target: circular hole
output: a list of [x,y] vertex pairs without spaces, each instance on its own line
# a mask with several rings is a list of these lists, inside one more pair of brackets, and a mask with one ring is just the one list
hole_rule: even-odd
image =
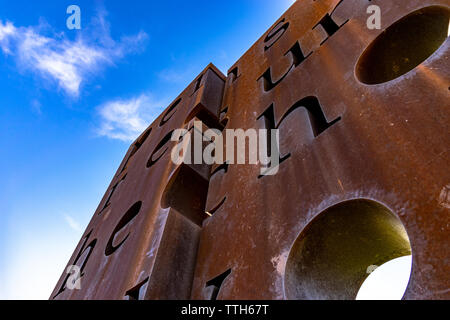
[[362,285],[355,300],[401,300],[408,285],[412,264],[412,256],[406,256],[404,257],[396,258],[380,266],[371,266],[368,270],[369,275]]
[[393,259],[411,254],[411,248],[405,228],[399,219],[386,207],[375,201],[363,199],[357,199],[338,204],[320,213],[301,233],[295,242],[290,252],[286,267],[285,280],[286,298],[294,300],[303,300],[307,299],[320,300],[348,300],[356,298],[361,286],[375,266],[380,266]]
[[448,8],[437,6],[430,6],[414,12],[396,22],[388,28],[371,43],[359,60],[356,69],[356,74],[359,80],[366,84],[380,84],[397,78],[407,73],[419,65],[435,52],[441,46],[448,36],[450,12]]

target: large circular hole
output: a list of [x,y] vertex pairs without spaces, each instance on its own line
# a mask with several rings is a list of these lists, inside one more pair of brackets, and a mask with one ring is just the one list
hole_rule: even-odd
[[405,228],[397,216],[384,206],[372,200],[358,199],[341,203],[330,208],[319,214],[301,233],[293,245],[286,265],[285,282],[286,297],[293,300],[314,299],[350,300],[355,299],[364,281],[375,268],[393,259],[411,254],[411,248]]
[[356,68],[356,74],[359,80],[366,84],[380,84],[397,78],[405,74],[419,65],[435,52],[441,46],[448,36],[449,29],[450,9],[438,6],[430,6],[414,12],[398,21],[385,30],[381,35],[377,37],[361,56]]

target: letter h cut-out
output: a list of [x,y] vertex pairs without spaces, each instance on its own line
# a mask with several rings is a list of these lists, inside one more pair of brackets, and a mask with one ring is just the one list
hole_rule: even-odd
[[[296,110],[300,108],[306,109],[311,127],[312,131],[312,136],[316,138],[329,128],[342,119],[339,117],[330,122],[328,122],[320,104],[318,98],[311,96],[302,99],[297,102],[287,110],[278,123],[276,123],[275,117],[274,106],[273,104],[262,113],[258,118],[264,120],[266,129],[268,129],[268,133],[272,129],[279,129],[281,124]],[[267,136],[268,156],[271,156],[272,152],[276,152],[280,155],[279,164],[280,164],[289,158],[292,155],[289,153],[282,155],[279,150],[271,150],[271,138],[269,134]],[[263,178],[262,174],[259,178]]]

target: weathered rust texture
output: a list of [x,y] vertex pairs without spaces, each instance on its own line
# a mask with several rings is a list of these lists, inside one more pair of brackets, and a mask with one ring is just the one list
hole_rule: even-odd
[[[449,158],[450,132],[449,127],[450,43],[448,39],[425,61],[411,71],[393,80],[374,85],[363,84],[358,77],[357,64],[372,42],[397,21],[421,9],[433,6],[449,11],[449,0],[370,1],[350,0],[303,0],[295,3],[230,69],[226,78],[210,64],[180,96],[181,102],[174,108],[169,107],[149,128],[147,140],[139,139],[132,145],[69,263],[83,266],[82,290],[64,290],[55,299],[180,299],[282,299],[293,298],[285,290],[294,275],[286,275],[288,261],[298,246],[297,238],[327,209],[354,199],[366,199],[387,207],[403,225],[408,234],[413,256],[413,269],[404,299],[450,299],[449,262]],[[282,161],[277,175],[260,177],[260,165],[214,165],[208,168],[183,165],[177,167],[170,162],[171,142],[153,155],[155,159],[167,148],[162,157],[147,169],[149,157],[161,141],[174,129],[189,126],[189,121],[199,118],[208,128],[233,129],[279,129]],[[104,255],[111,235],[126,211],[138,201],[142,202],[139,214],[119,231],[111,244],[113,248],[126,239],[120,247],[110,255]],[[305,299],[326,298],[351,299],[356,288],[350,287],[341,292],[330,285],[329,295],[318,296],[314,288],[298,294]],[[369,30],[366,25],[367,17],[366,9],[371,3],[382,7],[382,30]],[[77,255],[95,239],[95,246],[76,261]],[[67,276],[63,274],[51,298],[55,297]],[[361,282],[366,275],[353,276],[351,287]],[[393,257],[405,254],[401,249],[386,255]],[[373,264],[384,262],[374,257]],[[328,283],[317,285],[326,290]],[[349,225],[348,232],[356,229]]]
[[[193,261],[197,253],[198,234],[202,219],[206,216],[199,201],[205,202],[210,170],[202,165],[174,165],[170,159],[170,154],[175,142],[170,141],[172,130],[179,128],[191,128],[193,120],[198,120],[193,110],[209,112],[201,117],[217,123],[225,78],[214,66],[210,65],[199,76],[200,82],[193,81],[164,113],[133,143],[86,230],[69,263],[78,265],[83,268],[82,290],[60,290],[65,284],[67,273],[63,274],[50,298],[59,299],[124,299],[129,298],[126,293],[137,286],[147,286],[160,293],[165,287],[157,279],[174,280],[172,285],[180,284],[180,292],[167,290],[160,298],[187,298],[190,292],[192,273],[183,271],[193,267]],[[184,213],[168,207],[164,208],[162,201],[165,191],[170,192],[171,187],[178,191],[186,189],[193,198],[187,198],[185,193],[180,193],[178,199],[171,199],[178,205],[185,200]],[[185,264],[184,270],[177,271],[170,268],[164,268],[165,261],[171,260],[167,255],[173,255],[172,266]],[[193,188],[186,183],[185,177],[197,182],[203,181],[203,188]],[[138,202],[142,204],[137,212],[127,214],[129,208]],[[92,251],[86,250],[86,245],[95,240]],[[139,296],[155,296],[150,293],[146,294],[141,292]],[[134,291],[131,298],[136,298],[136,289]],[[175,179],[182,172],[181,179]]]

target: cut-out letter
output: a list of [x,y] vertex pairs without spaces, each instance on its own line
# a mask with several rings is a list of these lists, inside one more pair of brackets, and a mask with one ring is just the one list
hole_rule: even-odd
[[213,290],[211,295],[210,300],[217,300],[221,287],[226,278],[231,274],[231,269],[229,269],[223,273],[215,278],[211,280],[206,283],[206,287],[213,287]]
[[105,255],[108,256],[112,255],[116,251],[120,248],[127,239],[131,233],[128,233],[125,237],[120,243],[115,246],[113,243],[115,239],[116,234],[120,231],[126,226],[137,216],[140,211],[142,204],[143,203],[139,201],[132,206],[124,215],[121,219],[112,233],[105,249]]

